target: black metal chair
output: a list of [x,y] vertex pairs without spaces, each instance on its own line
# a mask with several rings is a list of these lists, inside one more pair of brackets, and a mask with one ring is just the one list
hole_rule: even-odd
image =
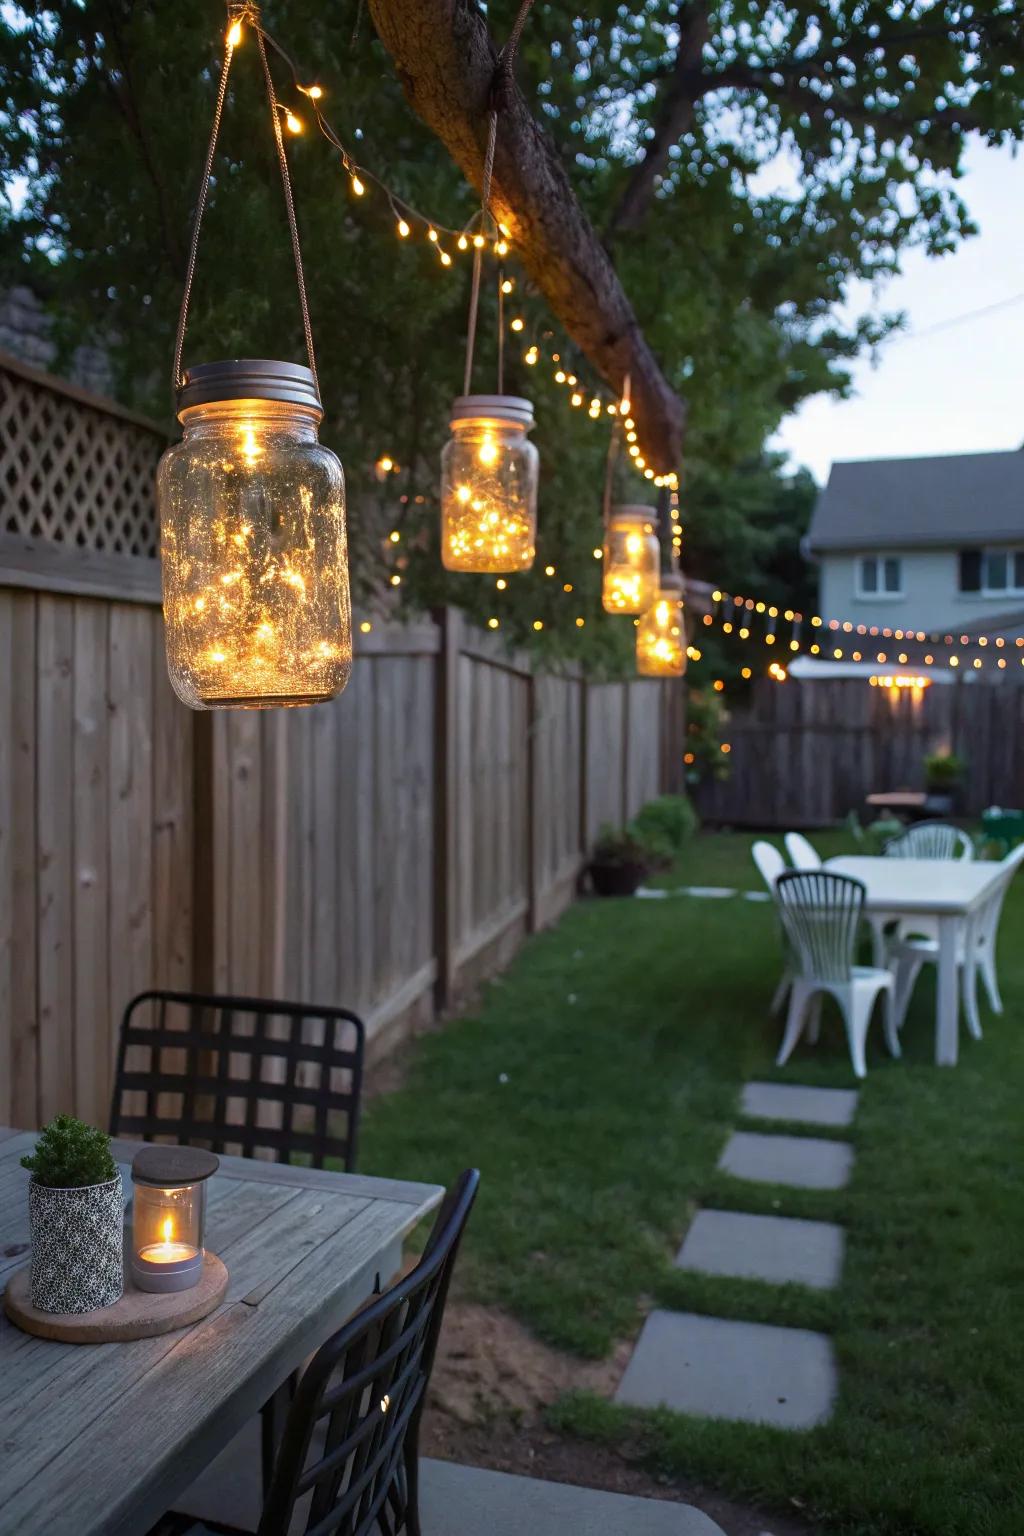
[[274,1160],[322,1167],[328,1158],[339,1160],[347,1172],[355,1171],[365,1042],[363,1021],[347,1009],[260,999],[153,990],[129,1001],[122,1020],[110,1125],[111,1135],[204,1146],[215,1152],[253,1156],[269,1153]]
[[[479,1186],[477,1170],[464,1171],[446,1196],[419,1265],[324,1343],[306,1368],[291,1403],[256,1536],[277,1536],[296,1531],[322,1536],[421,1536],[418,1502],[419,1431],[451,1277],[462,1234]],[[171,1515],[155,1529],[162,1536],[175,1532],[229,1532],[231,1528]]]

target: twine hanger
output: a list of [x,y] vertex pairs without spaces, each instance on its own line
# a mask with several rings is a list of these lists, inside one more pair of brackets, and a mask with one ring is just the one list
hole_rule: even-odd
[[227,7],[228,31],[213,119],[196,209],[189,251],[184,289],[178,323],[172,369],[172,389],[176,394],[183,384],[182,359],[189,307],[195,272],[201,224],[207,206],[212,169],[225,101],[229,75],[236,45],[232,34],[245,22],[255,33],[264,76],[282,182],[297,281],[308,362],[318,396],[319,388],[312,332],[292,189],[280,119],[280,110],[269,66],[259,8],[252,0],[231,0]]
[[[481,228],[484,233],[497,226],[490,209],[490,198],[496,143],[499,112],[506,104],[513,80],[513,67],[522,32],[534,0],[522,0],[507,41],[499,53],[491,86],[488,113],[488,134],[483,166],[481,189]],[[471,389],[482,265],[483,247],[478,245],[474,250],[464,376],[463,394],[468,395]],[[498,346],[498,394],[503,393],[504,373],[504,350],[502,273],[499,268],[498,289],[499,341]]]

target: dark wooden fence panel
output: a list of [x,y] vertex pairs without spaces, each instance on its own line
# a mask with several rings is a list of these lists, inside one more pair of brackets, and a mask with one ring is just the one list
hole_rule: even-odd
[[923,758],[936,751],[953,751],[967,762],[962,809],[975,815],[991,804],[1024,805],[1024,688],[1007,679],[989,682],[981,678],[933,685],[919,693],[871,687],[866,679],[789,680],[781,685],[764,679],[755,685],[749,704],[733,712],[724,730],[730,744],[728,779],[703,784],[698,801],[703,817],[718,823],[779,828],[822,825],[842,819],[851,811],[864,812],[866,796],[874,791],[924,787]]

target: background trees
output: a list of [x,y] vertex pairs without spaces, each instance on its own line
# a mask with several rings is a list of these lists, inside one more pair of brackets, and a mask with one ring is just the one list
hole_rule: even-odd
[[[1009,5],[829,0],[828,5],[596,0],[585,19],[538,0],[523,39],[518,78],[592,224],[602,233],[647,339],[689,409],[682,497],[687,568],[713,581],[794,599],[795,549],[813,498],[806,480],[789,478],[763,447],[782,417],[812,393],[848,388],[848,360],[882,341],[896,318],[875,312],[845,326],[835,316],[852,277],[885,276],[914,243],[940,255],[972,232],[956,183],[967,133],[1018,139],[1024,129],[1020,15]],[[429,602],[443,595],[537,644],[610,662],[630,651],[632,635],[599,617],[595,559],[607,428],[574,409],[546,366],[525,367],[517,338],[509,336],[510,385],[535,399],[543,470],[538,568],[498,593],[486,578],[443,578],[434,557],[436,465],[450,399],[460,388],[469,262],[460,256],[445,270],[423,235],[400,241],[384,196],[357,197],[281,71],[282,95],[308,123],[290,147],[331,442],[342,452],[351,486],[353,540],[362,588]],[[124,401],[169,418],[169,362],[191,212],[209,120],[224,13],[206,0],[58,0],[27,14],[5,9],[0,26],[1,169],[7,198],[0,222],[0,282],[27,281],[51,306],[67,346],[99,331],[108,339]],[[240,49],[200,258],[187,356],[303,355],[291,260],[255,51]],[[341,135],[412,204],[457,228],[472,212],[477,196],[407,104],[396,72],[359,1],[280,0],[263,8],[266,22],[318,81]],[[527,338],[548,332],[589,389],[599,378],[512,262]],[[499,42],[512,22],[512,0],[495,0],[486,19]],[[494,314],[488,305],[481,324],[481,380],[493,356]],[[470,0],[446,0],[438,17],[467,21]],[[645,500],[650,486],[630,473],[621,488]],[[381,478],[375,464],[386,454],[401,467]],[[384,6],[401,25],[402,0]]]

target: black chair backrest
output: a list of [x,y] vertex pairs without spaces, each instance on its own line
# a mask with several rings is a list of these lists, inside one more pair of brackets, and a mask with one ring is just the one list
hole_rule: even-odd
[[281,1162],[295,1161],[321,1168],[329,1157],[353,1172],[356,1161],[365,1036],[363,1022],[350,1010],[249,998],[149,990],[127,1005],[122,1022],[110,1126],[111,1135],[204,1146],[215,1152],[247,1156],[268,1155]]
[[479,1173],[471,1168],[459,1177],[443,1203],[421,1261],[407,1276],[356,1316],[318,1350],[303,1375],[290,1408],[257,1536],[276,1536],[294,1530],[333,1536],[366,1536],[419,1530],[417,1502],[418,1433],[452,1272],[464,1227],[477,1192]]

